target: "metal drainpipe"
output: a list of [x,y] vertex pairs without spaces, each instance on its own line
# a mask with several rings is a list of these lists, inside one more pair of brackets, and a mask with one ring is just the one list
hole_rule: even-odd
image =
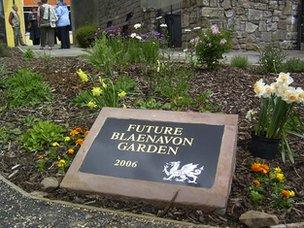
[[304,35],[302,35],[304,27],[304,0],[302,0],[300,4],[300,2],[299,0],[300,6],[298,20],[298,36],[297,49],[300,50],[301,50],[302,40],[303,42],[302,37]]

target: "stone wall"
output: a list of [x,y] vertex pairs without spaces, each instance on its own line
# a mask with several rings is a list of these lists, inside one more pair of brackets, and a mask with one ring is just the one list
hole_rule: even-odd
[[221,27],[226,27],[234,29],[234,47],[237,49],[245,49],[250,50],[255,49],[267,43],[274,41],[278,41],[287,49],[295,49],[297,42],[297,36],[299,11],[300,1],[298,0],[182,0],[182,15],[183,43],[185,44],[191,39],[195,37],[195,34],[185,31],[185,29],[197,27],[207,27],[213,24],[217,24]]
[[[108,22],[111,22],[113,26],[121,27],[127,24],[134,24],[142,21],[143,19],[143,9],[142,11],[140,0],[102,0],[104,1],[99,1],[99,6],[98,10],[99,14],[98,18],[99,26],[103,29],[107,27]],[[132,13],[132,15],[131,19],[127,22],[126,20],[128,15],[131,15]]]

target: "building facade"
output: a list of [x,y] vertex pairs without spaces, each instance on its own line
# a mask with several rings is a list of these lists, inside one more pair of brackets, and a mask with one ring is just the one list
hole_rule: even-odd
[[234,48],[252,50],[274,41],[279,42],[285,49],[299,49],[303,41],[303,25],[304,11],[303,0],[161,0],[119,0],[115,1],[107,0],[93,0],[95,14],[94,21],[101,29],[111,26],[117,26],[126,31],[136,23],[143,23],[146,30],[157,30],[157,18],[163,18],[164,22],[168,24],[168,29],[171,34],[172,41],[173,46],[186,46],[188,42],[196,36],[195,32],[188,32],[194,28],[199,27],[205,28],[213,24],[217,24],[221,27],[233,29],[234,33]]

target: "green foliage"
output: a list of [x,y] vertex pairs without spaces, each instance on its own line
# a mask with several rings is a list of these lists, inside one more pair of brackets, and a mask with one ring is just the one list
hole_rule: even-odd
[[119,37],[115,37],[110,39],[103,34],[95,43],[92,49],[88,51],[87,60],[99,69],[103,70],[107,73],[113,74],[114,66],[133,64],[140,63],[155,64],[158,58],[159,54],[159,43],[156,41],[148,41],[142,42],[136,39],[127,39]]
[[0,40],[0,59],[1,57],[5,57],[9,56],[9,50],[7,46],[2,42]]
[[76,30],[76,41],[78,45],[82,48],[88,48],[92,46],[95,40],[95,38],[94,37],[97,30],[96,26],[94,25],[84,25]]
[[279,44],[272,43],[267,45],[260,51],[260,58],[259,62],[260,64],[260,68],[263,73],[276,73],[281,71],[283,66],[283,63],[286,57],[286,53],[284,52],[282,48]]
[[247,69],[249,65],[248,57],[247,56],[237,55],[238,56],[234,56],[231,60],[231,66],[242,69]]
[[283,66],[284,72],[296,73],[300,73],[304,72],[304,60],[303,60],[299,58],[292,58],[288,60],[287,60],[285,64]]
[[47,149],[55,142],[61,142],[64,140],[64,136],[65,128],[53,122],[49,121],[40,121],[24,133],[21,137],[20,142],[21,144],[27,151],[32,152],[40,152]]
[[32,49],[26,49],[24,53],[23,54],[23,58],[27,61],[32,60],[35,56],[35,55]]
[[201,112],[216,112],[220,111],[220,105],[212,103],[210,100],[210,99],[213,95],[212,91],[208,90],[209,91],[206,91],[197,96],[196,100],[197,104],[196,105],[198,106],[198,110]]
[[130,77],[124,76],[118,79],[115,84],[111,79],[107,78],[105,79],[99,78],[99,85],[93,87],[91,91],[82,91],[74,100],[75,103],[82,106],[86,106],[92,109],[96,108],[109,107],[119,107],[121,103],[127,94],[127,92],[134,90],[135,86],[135,82]]
[[221,32],[216,25],[213,25],[212,27],[201,32],[198,42],[196,46],[196,53],[198,60],[198,62],[202,64],[206,64],[208,69],[212,70],[218,67],[219,63],[219,61],[223,58],[223,54],[231,49],[232,45],[232,32],[228,30],[223,29]]
[[10,141],[13,140],[21,134],[21,130],[12,126],[2,126],[4,127],[0,127],[0,149],[6,144]]
[[250,197],[251,201],[255,204],[260,204],[264,198],[264,196],[257,190],[259,189],[254,188],[250,188]]
[[115,83],[115,87],[117,91],[124,91],[128,93],[133,92],[135,88],[136,84],[136,83],[133,79],[128,76],[122,76],[118,78]]
[[158,110],[162,109],[165,110],[169,110],[171,109],[171,105],[167,103],[166,104],[162,104],[162,103],[153,98],[150,98],[145,101],[143,100],[139,100],[136,104],[137,107],[141,109],[153,109]]
[[5,93],[7,98],[9,102],[9,106],[13,108],[25,106],[34,106],[42,102],[51,100],[51,90],[49,86],[44,83],[41,76],[32,72],[24,69],[17,72],[14,76],[9,78],[5,80],[6,87],[6,91]]

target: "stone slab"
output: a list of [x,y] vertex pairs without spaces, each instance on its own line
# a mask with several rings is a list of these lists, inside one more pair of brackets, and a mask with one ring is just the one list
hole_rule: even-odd
[[[100,113],[62,182],[61,187],[68,189],[79,191],[113,195],[150,200],[154,202],[170,202],[173,198],[176,204],[188,205],[207,210],[226,208],[235,165],[235,155],[237,140],[237,125],[238,119],[236,115],[213,114],[186,112],[174,112],[154,110],[143,110],[104,108]],[[150,148],[145,150],[121,148],[121,143],[130,143],[130,136],[116,135],[122,131],[126,134],[135,131],[137,125],[153,126],[150,130],[158,126],[168,130],[159,136],[173,135],[178,138],[187,139],[178,143],[180,139],[173,143],[174,137],[171,143],[165,144],[168,148],[155,150]],[[167,149],[179,145],[179,150]],[[139,140],[137,131],[137,140],[133,143],[138,145]],[[190,167],[191,172],[184,171]],[[186,172],[186,177],[180,174]],[[191,179],[188,174],[194,174]],[[137,164],[132,165],[135,160]]]

